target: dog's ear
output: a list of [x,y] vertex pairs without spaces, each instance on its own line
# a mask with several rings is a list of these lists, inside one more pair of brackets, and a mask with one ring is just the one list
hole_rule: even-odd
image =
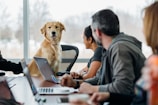
[[66,30],[64,25],[60,22],[58,22],[61,28],[61,30]]
[[41,33],[45,35],[46,33],[46,25],[44,25],[41,29]]

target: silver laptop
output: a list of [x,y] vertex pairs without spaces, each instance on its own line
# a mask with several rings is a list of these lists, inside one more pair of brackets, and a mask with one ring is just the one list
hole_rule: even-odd
[[[39,94],[41,93],[39,92],[38,91],[35,86],[34,84],[31,76],[28,68],[26,62],[27,61],[23,59],[22,58],[21,63],[23,70],[23,72],[27,79],[31,88],[31,90],[33,94],[33,95],[37,97],[38,95]],[[51,94],[48,92],[44,93],[47,94]],[[43,89],[44,89],[44,88],[43,87]],[[45,88],[45,90],[46,90],[46,89]]]
[[20,63],[21,63],[23,69],[24,77],[25,75],[27,79],[31,88],[32,93],[34,94],[32,95],[37,95],[38,93],[36,88],[32,80],[30,73],[28,69],[27,64],[25,59],[22,59]]
[[53,70],[50,66],[46,58],[38,57],[34,57],[34,59],[40,72],[41,73],[43,78],[45,79],[43,80],[51,81],[55,83],[60,83],[60,80],[57,78],[56,78]]
[[27,65],[24,59],[21,61],[22,66],[23,65],[26,65],[26,66],[27,67],[23,66],[24,67],[23,72],[26,77],[28,81],[30,86],[33,93],[36,97],[36,99],[40,99],[38,98],[39,96],[39,94],[69,94],[75,92],[76,92],[76,90],[72,88],[66,87],[40,87],[36,89],[35,85],[34,84],[28,68]]

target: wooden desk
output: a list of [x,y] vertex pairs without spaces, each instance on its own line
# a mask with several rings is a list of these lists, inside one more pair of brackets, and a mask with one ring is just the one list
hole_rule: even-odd
[[[35,100],[34,95],[33,95],[28,82],[26,78],[27,77],[22,76],[18,76],[20,77],[17,77],[12,80],[10,80],[9,85],[10,87],[13,86],[11,89],[16,100],[20,102],[24,103],[24,105],[38,105],[38,104]],[[39,96],[43,99],[44,98],[46,98],[46,103],[42,104],[43,105],[70,105],[67,103],[58,103],[57,100],[58,98],[64,96],[68,96],[66,95],[41,95]],[[52,82],[45,81],[41,78],[37,78],[33,77],[33,82],[35,83],[36,87],[42,86],[43,87],[51,86],[55,87],[59,87],[60,86],[59,84],[55,84]]]

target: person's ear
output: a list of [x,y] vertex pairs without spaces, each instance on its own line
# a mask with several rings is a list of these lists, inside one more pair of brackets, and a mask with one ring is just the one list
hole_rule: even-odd
[[89,37],[88,40],[91,44],[93,42],[92,37]]
[[94,30],[96,31],[96,36],[97,34],[100,38],[101,34],[101,31],[98,29]]

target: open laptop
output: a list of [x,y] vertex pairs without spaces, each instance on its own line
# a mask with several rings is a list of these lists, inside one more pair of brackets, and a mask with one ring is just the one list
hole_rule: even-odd
[[33,95],[37,95],[38,93],[36,88],[33,82],[30,74],[28,69],[27,64],[25,59],[23,59],[22,58],[21,63],[23,69],[24,77],[25,75],[27,79],[31,88],[31,90],[33,94]]
[[[36,97],[39,97],[39,94],[69,94],[75,92],[76,90],[72,88],[66,87],[38,87],[37,90],[33,82],[31,75],[30,75],[28,67],[26,67],[28,66],[24,67],[23,72],[26,77],[28,81],[30,86],[33,93]],[[26,64],[25,60],[22,60],[21,63],[22,65],[26,65]]]
[[55,74],[53,70],[50,66],[46,58],[38,57],[34,57],[34,59],[40,72],[41,73],[43,78],[45,79],[43,80],[51,81],[55,83],[60,83],[60,80],[59,79],[55,77]]

